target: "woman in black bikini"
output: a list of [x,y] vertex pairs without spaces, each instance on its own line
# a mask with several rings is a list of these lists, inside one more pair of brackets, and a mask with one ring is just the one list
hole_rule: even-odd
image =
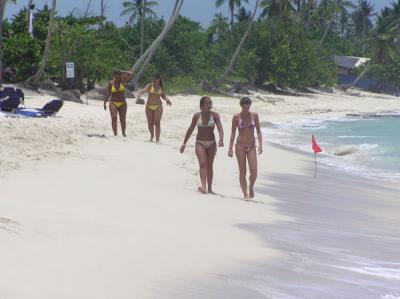
[[[236,128],[238,128],[239,133],[236,144],[235,150],[239,168],[240,176],[240,184],[245,200],[249,200],[249,198],[254,198],[254,186],[257,176],[257,161],[256,144],[254,134],[254,129],[257,129],[258,143],[258,152],[259,156],[263,152],[262,145],[262,134],[260,128],[259,118],[257,113],[250,112],[251,98],[245,97],[240,100],[242,111],[234,116],[232,120],[232,126],[229,150],[228,154],[231,158],[233,155],[233,145],[236,133]],[[250,173],[249,189],[247,189],[246,170],[246,157],[248,162]]]
[[120,119],[121,127],[123,136],[126,137],[126,122],[127,106],[125,94],[125,88],[126,82],[132,79],[133,73],[129,71],[116,70],[114,73],[114,77],[112,81],[110,81],[106,90],[106,94],[104,100],[104,110],[107,110],[107,103],[111,95],[111,100],[109,106],[110,113],[112,121],[112,127],[114,136],[117,136],[117,123],[118,113]]
[[195,113],[192,119],[191,125],[188,129],[179,152],[183,153],[187,143],[195,128],[197,125],[198,131],[196,139],[195,151],[199,162],[201,185],[198,189],[201,193],[207,193],[206,188],[208,184],[208,193],[213,194],[212,186],[213,174],[213,164],[217,149],[214,132],[215,126],[217,126],[220,139],[218,143],[218,147],[223,147],[223,130],[219,114],[211,111],[212,105],[212,100],[208,97],[202,97],[200,101],[200,106],[201,112]]

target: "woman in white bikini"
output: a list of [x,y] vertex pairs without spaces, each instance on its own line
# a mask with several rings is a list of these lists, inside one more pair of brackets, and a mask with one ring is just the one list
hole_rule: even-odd
[[146,115],[148,123],[148,127],[150,134],[150,140],[152,143],[155,134],[156,138],[156,142],[159,143],[161,130],[161,120],[163,112],[162,99],[166,101],[167,105],[171,106],[172,104],[171,102],[164,92],[163,87],[163,83],[161,77],[157,74],[154,78],[152,82],[146,85],[138,94],[139,99],[144,93],[148,92],[148,98],[146,106]]
[[[263,152],[262,145],[262,134],[260,128],[259,118],[257,113],[250,112],[251,98],[245,97],[240,100],[240,104],[243,111],[233,116],[230,143],[228,155],[231,157],[233,156],[233,146],[237,128],[238,128],[239,134],[236,142],[235,151],[238,163],[240,175],[240,184],[245,200],[249,200],[249,198],[254,198],[254,186],[257,176],[257,161],[256,144],[254,134],[254,130],[257,129],[258,143],[258,152],[259,156]],[[247,189],[246,170],[246,158],[248,163],[250,172],[250,176],[249,189]]]
[[201,186],[197,189],[202,193],[209,193],[213,194],[212,186],[213,176],[213,164],[217,149],[217,146],[214,133],[215,126],[217,127],[220,138],[218,144],[219,147],[223,147],[223,130],[219,114],[211,111],[212,107],[212,100],[208,97],[202,97],[200,101],[200,108],[201,112],[195,113],[192,119],[191,125],[188,129],[179,152],[183,153],[187,143],[195,128],[197,125],[198,130],[195,147],[196,155],[198,159],[200,171]]
[[126,82],[132,79],[133,73],[129,71],[116,70],[114,73],[114,78],[110,81],[106,90],[106,94],[104,100],[104,110],[108,109],[107,108],[107,103],[111,97],[109,108],[112,121],[112,128],[115,137],[117,134],[117,119],[119,115],[121,125],[122,135],[126,138],[126,122],[127,106],[125,94],[125,88]]

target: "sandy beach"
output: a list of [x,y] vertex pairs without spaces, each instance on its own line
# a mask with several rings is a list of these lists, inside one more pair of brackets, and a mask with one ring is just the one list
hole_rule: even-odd
[[[256,186],[256,199],[251,202],[242,201],[236,161],[227,156],[231,117],[240,108],[236,99],[213,96],[214,110],[220,113],[225,133],[225,147],[218,150],[214,168],[215,195],[202,195],[196,192],[199,180],[197,162],[193,147],[195,136],[190,140],[185,154],[180,154],[178,150],[194,112],[198,111],[199,96],[179,95],[170,97],[174,106],[164,108],[161,144],[149,143],[144,108],[129,98],[127,138],[112,137],[108,114],[103,111],[102,102],[89,99],[88,105],[66,102],[57,117],[44,119],[18,118],[0,118],[0,299],[47,298],[333,298],[399,298],[399,255],[394,249],[400,246],[398,184],[363,179],[322,165],[315,179],[313,157],[270,144],[266,135],[264,154],[259,159],[259,176]],[[360,92],[349,94],[337,92],[286,96],[258,93],[252,94],[253,108],[264,123],[298,120],[308,117],[323,119],[351,114],[399,111],[399,98]],[[53,96],[27,93],[25,102],[28,107],[40,107]]]

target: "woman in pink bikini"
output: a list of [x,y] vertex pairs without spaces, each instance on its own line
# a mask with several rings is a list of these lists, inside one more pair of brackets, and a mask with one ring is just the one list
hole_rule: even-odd
[[[186,144],[193,132],[193,131],[197,125],[198,131],[196,139],[195,151],[199,162],[201,185],[198,189],[200,193],[209,193],[214,194],[212,189],[213,171],[213,164],[217,149],[217,146],[214,133],[215,126],[217,127],[220,138],[218,144],[219,147],[223,147],[223,130],[219,114],[211,111],[212,107],[212,100],[208,97],[202,97],[200,101],[200,112],[194,114],[191,124],[185,136],[184,141],[180,149],[181,154],[185,151]],[[206,188],[208,184],[208,189]]]
[[[228,155],[231,157],[233,156],[233,146],[236,133],[236,128],[238,128],[239,134],[236,142],[235,151],[238,163],[240,175],[240,184],[245,200],[249,200],[250,198],[254,198],[254,186],[257,176],[257,161],[256,144],[254,134],[254,129],[257,129],[258,143],[258,154],[262,154],[262,134],[261,132],[258,114],[250,111],[251,99],[247,97],[240,99],[240,103],[242,110],[241,112],[233,116],[230,143]],[[246,169],[246,158],[248,163],[250,172],[250,178],[249,187],[247,190]]]

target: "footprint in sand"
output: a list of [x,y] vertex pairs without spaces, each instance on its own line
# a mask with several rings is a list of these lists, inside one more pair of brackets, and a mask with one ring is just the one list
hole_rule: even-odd
[[0,230],[2,230],[13,233],[18,233],[18,228],[20,225],[19,223],[10,219],[4,218],[0,218]]

